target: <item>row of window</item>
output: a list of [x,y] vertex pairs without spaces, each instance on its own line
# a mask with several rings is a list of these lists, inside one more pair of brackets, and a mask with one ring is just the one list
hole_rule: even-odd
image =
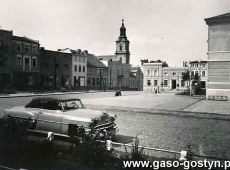
[[[191,71],[191,75],[192,77],[196,75],[199,75],[199,71]],[[201,74],[202,77],[205,77],[206,75],[206,71],[202,71]]]
[[85,71],[85,66],[78,65],[80,66],[75,65],[74,67],[74,71],[77,72],[85,72],[86,70]]
[[158,70],[154,70],[153,73],[154,74],[151,74],[151,70],[147,70],[147,76],[155,76],[153,77],[159,76],[159,74]]
[[[163,84],[166,88],[169,84],[168,85],[168,80],[165,80],[164,79]],[[158,80],[154,80],[153,83],[154,86],[158,86]],[[151,80],[147,80],[147,85],[150,86],[152,85]],[[183,80],[181,80],[181,86],[184,86],[185,84]]]
[[29,44],[25,43],[27,44],[22,44],[18,42],[17,45],[17,51],[20,52],[24,51],[24,52],[36,54],[38,51],[38,49],[37,45],[33,45]]
[[206,65],[206,64],[191,64],[191,67],[199,67],[199,65],[202,67],[205,67]]
[[86,62],[86,57],[75,56],[75,61],[80,62]]
[[22,57],[21,55],[17,55],[16,60],[16,65],[19,66],[25,66],[26,68],[30,68],[31,66],[33,67],[37,67],[37,57],[33,56],[34,57],[26,56]]

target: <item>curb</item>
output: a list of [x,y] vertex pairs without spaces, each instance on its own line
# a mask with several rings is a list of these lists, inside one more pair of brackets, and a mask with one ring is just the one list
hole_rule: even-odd
[[28,97],[43,96],[47,96],[56,95],[60,95],[75,94],[90,93],[96,93],[99,91],[84,91],[80,92],[63,92],[51,93],[37,94],[33,94],[19,95],[0,96],[0,100],[2,98],[13,98],[24,97]]

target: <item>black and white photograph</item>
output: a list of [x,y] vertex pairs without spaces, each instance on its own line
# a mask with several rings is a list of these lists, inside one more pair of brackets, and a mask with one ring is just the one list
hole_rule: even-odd
[[230,170],[230,0],[38,0],[8,0],[1,2],[0,9],[0,169],[7,170],[124,170],[128,169],[181,170]]

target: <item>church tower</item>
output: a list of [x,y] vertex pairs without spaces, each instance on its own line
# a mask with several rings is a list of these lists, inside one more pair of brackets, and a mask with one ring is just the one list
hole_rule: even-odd
[[122,59],[122,63],[126,64],[130,64],[130,60],[129,43],[130,43],[126,36],[126,29],[124,25],[124,19],[122,19],[122,25],[120,29],[120,35],[117,41],[116,42],[116,51],[115,55],[117,56],[118,60]]

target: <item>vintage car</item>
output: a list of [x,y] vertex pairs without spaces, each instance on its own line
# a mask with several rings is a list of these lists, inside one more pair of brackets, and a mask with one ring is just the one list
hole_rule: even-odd
[[86,109],[80,99],[71,98],[55,97],[36,97],[29,103],[26,106],[14,107],[10,109],[4,109],[4,119],[12,120],[18,124],[25,124],[26,121],[26,127],[28,131],[35,131],[45,133],[53,133],[56,135],[63,135],[70,136],[75,135],[78,127],[83,127],[87,133],[96,133],[102,137],[109,138],[113,138],[118,130],[115,123],[116,116],[111,116],[104,112],[90,109]]

